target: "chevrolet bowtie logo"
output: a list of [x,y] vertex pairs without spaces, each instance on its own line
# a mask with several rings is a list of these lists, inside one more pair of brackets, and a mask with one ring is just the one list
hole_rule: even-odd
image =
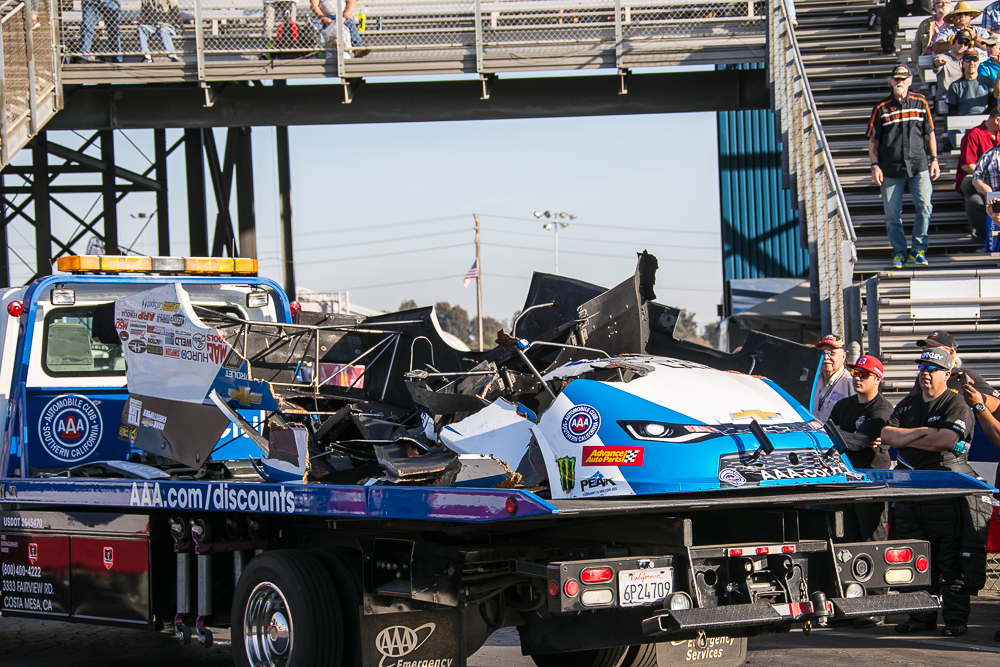
[[260,403],[263,394],[252,392],[248,386],[240,386],[238,390],[232,389],[228,390],[228,399],[236,400],[242,405],[248,406],[255,403]]
[[752,419],[763,420],[772,419],[780,416],[776,413],[757,410],[748,410],[737,413],[733,413],[729,416],[734,419]]

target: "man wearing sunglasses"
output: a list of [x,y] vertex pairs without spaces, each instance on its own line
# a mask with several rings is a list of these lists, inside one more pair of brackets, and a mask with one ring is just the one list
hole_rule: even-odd
[[843,341],[839,340],[833,335],[828,334],[822,337],[815,347],[824,351],[824,356],[813,394],[812,413],[818,420],[825,423],[829,418],[834,406],[842,399],[855,393],[850,376],[844,366],[846,358],[846,351],[843,346]]
[[[955,361],[951,352],[943,346],[926,346],[917,362],[919,392],[912,392],[897,405],[882,432],[882,443],[897,449],[898,468],[917,470],[952,470],[975,476],[975,472],[967,462],[967,449],[973,435],[972,413],[958,394],[947,387]],[[954,636],[965,634],[971,608],[970,595],[985,584],[985,541],[983,541],[983,578],[979,583],[966,527],[971,523],[966,520],[969,506],[958,499],[895,502],[894,525],[896,539],[928,539],[933,552],[930,593],[942,596],[943,635]],[[898,633],[907,634],[935,629],[937,622],[937,612],[910,615],[910,620],[894,627]]]

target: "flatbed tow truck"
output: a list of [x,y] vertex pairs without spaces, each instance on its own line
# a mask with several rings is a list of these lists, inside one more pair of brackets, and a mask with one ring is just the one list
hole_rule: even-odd
[[[829,620],[935,609],[939,602],[921,589],[930,583],[929,546],[920,540],[844,543],[842,503],[990,493],[992,487],[958,473],[851,470],[836,436],[805,411],[820,357],[815,350],[753,333],[741,354],[725,354],[671,338],[676,311],[653,302],[655,259],[643,252],[636,275],[608,292],[579,281],[535,274],[518,337],[485,354],[449,349],[430,308],[357,320],[296,313],[278,284],[256,276],[255,260],[212,258],[71,257],[59,260],[59,273],[1,293],[0,412],[4,425],[0,457],[0,611],[3,615],[161,630],[171,628],[181,643],[212,644],[212,627],[231,627],[235,664],[341,667],[460,667],[499,628],[516,626],[524,653],[542,667],[645,667],[688,664],[739,665],[746,659],[746,637],[826,624]],[[501,434],[488,452],[474,436]],[[191,389],[206,368],[213,374],[201,389]]]

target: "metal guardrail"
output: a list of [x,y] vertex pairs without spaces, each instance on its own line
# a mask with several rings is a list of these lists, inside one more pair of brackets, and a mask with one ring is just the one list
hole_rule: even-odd
[[809,242],[815,245],[823,330],[844,333],[845,320],[843,290],[851,285],[857,255],[855,245],[857,239],[844,195],[811,91],[795,35],[785,4],[794,0],[771,0],[768,12],[768,70],[774,97],[774,107],[780,119],[784,149],[787,153],[790,173],[796,181],[800,212],[805,214]]
[[487,75],[505,71],[604,68],[624,69],[691,63],[746,62],[763,60],[766,0],[391,0],[359,0],[350,22],[332,20],[342,15],[348,0],[320,0],[315,11],[311,2],[288,0],[180,0],[178,10],[165,17],[144,14],[140,0],[60,0],[59,42],[69,63],[98,59],[127,64],[130,77],[141,80],[144,53],[168,78],[173,59],[184,72],[195,66],[199,81],[269,77],[251,72],[266,69],[291,71],[298,66],[327,66],[326,76],[350,77],[416,74],[476,73]]
[[33,137],[61,106],[62,94],[50,0],[8,0],[0,3],[0,120],[0,168],[7,165],[11,157]]

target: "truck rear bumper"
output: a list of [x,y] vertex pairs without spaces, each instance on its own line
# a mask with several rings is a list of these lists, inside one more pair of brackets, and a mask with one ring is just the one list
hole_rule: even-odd
[[938,600],[924,591],[894,595],[882,595],[858,598],[838,598],[826,601],[826,609],[817,609],[812,602],[770,605],[766,603],[730,605],[708,608],[664,611],[642,621],[642,630],[644,635],[651,637],[685,633],[700,630],[708,631],[729,628],[753,626],[779,626],[798,621],[817,620],[830,617],[849,618],[902,613],[918,613],[937,610],[939,606]]

